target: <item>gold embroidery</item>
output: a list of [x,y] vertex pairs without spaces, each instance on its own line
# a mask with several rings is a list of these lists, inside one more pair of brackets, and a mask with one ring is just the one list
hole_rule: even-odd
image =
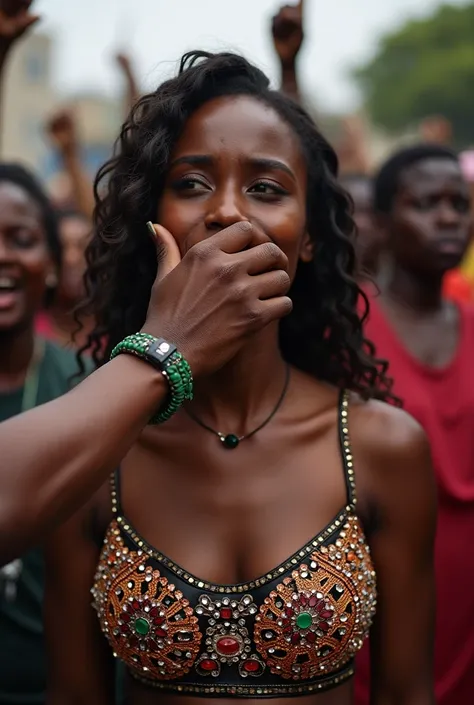
[[272,591],[261,607],[259,614],[256,618],[254,639],[259,653],[272,673],[286,679],[306,680],[342,669],[355,656],[368,632],[375,610],[375,581],[373,568],[368,550],[361,539],[362,535],[356,518],[348,519],[335,543],[314,553],[309,564],[302,565]]
[[146,559],[142,552],[129,551],[124,545],[114,522],[108,532],[92,592],[102,628],[116,656],[124,660],[128,666],[142,675],[163,680],[178,678],[188,673],[197,657],[202,636],[193,610],[180,591],[157,571],[146,565]]

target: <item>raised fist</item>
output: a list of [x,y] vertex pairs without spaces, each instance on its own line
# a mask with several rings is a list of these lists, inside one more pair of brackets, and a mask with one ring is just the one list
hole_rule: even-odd
[[303,0],[300,0],[297,5],[286,5],[282,7],[272,21],[272,34],[275,50],[283,66],[293,65],[302,45],[304,37],[303,20]]

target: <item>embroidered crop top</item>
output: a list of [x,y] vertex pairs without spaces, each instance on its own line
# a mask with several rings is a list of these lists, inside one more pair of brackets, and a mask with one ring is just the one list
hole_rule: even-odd
[[133,677],[153,688],[198,696],[278,697],[320,692],[341,683],[354,674],[353,660],[367,636],[375,612],[376,598],[375,576],[368,546],[355,510],[356,500],[353,462],[348,431],[348,395],[342,394],[339,415],[339,432],[348,497],[348,504],[329,525],[292,556],[267,574],[245,584],[219,585],[202,580],[189,573],[152,547],[138,534],[121,512],[118,473],[112,479],[112,501],[114,518],[107,532],[92,590],[93,598],[102,629],[115,655],[124,662]]

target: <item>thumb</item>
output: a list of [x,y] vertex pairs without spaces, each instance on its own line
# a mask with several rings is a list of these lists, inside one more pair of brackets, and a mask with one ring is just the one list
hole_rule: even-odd
[[170,232],[162,226],[157,224],[153,224],[149,220],[147,227],[150,233],[154,238],[157,248],[159,264],[157,281],[162,281],[181,261],[181,256],[179,248],[174,238]]

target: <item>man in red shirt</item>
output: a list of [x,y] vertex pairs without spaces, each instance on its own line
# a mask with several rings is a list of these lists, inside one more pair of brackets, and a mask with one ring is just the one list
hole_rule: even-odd
[[[474,310],[468,304],[450,302],[443,295],[443,279],[445,274],[459,265],[468,246],[472,214],[468,188],[455,153],[443,146],[420,145],[397,152],[381,169],[374,184],[374,207],[387,244],[379,279],[380,294],[372,299],[370,315],[366,328],[367,337],[375,343],[378,356],[390,362],[390,374],[394,380],[394,393],[402,399],[405,409],[421,423],[430,439],[439,492],[438,529],[436,551],[437,604],[435,654],[436,697],[438,705],[468,705],[474,702],[474,424]],[[356,685],[356,705],[369,705],[369,661],[367,648],[359,660]],[[406,597],[406,609],[410,611],[410,593]]]

